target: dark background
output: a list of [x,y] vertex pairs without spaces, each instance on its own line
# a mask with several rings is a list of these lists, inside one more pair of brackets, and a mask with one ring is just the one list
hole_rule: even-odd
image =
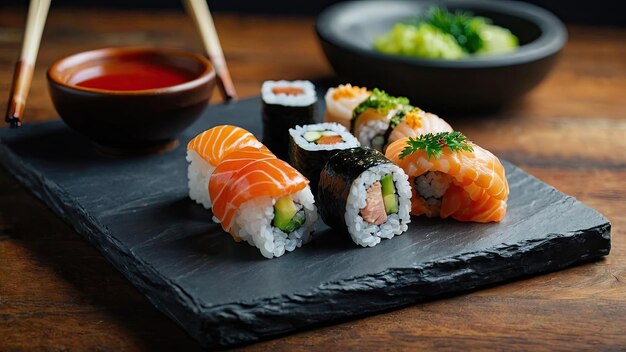
[[[566,22],[571,23],[602,25],[626,25],[626,0],[527,0],[527,2],[533,3],[550,10]],[[317,14],[326,7],[342,0],[209,0],[209,4],[212,10],[217,12],[222,11],[249,13],[305,15],[313,15]],[[53,8],[58,6],[112,8],[154,9],[165,8],[182,8],[180,1],[176,0],[55,0],[51,3]],[[1,6],[7,5],[12,6],[26,6],[29,2],[25,0],[0,0]]]

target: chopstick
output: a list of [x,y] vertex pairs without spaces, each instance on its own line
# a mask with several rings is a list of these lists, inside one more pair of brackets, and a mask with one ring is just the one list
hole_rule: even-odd
[[19,127],[22,123],[26,100],[30,87],[40,43],[48,12],[51,0],[31,0],[30,2],[20,58],[16,64],[9,99],[5,120],[13,127]]
[[228,101],[237,99],[237,95],[228,69],[212,17],[208,6],[206,0],[183,0],[183,4],[187,12],[193,19],[196,26],[200,33],[207,55],[211,61],[216,71],[217,77],[217,83],[224,100]]

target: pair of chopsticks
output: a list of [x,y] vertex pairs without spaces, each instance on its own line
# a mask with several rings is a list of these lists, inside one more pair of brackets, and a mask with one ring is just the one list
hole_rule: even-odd
[[[51,0],[31,0],[30,2],[21,54],[15,68],[5,120],[12,127],[19,127],[22,123],[26,100],[32,80],[36,59]],[[236,100],[237,96],[224,56],[210,11],[205,0],[183,0],[184,7],[192,18],[201,35],[207,55],[212,62],[216,72],[218,86],[225,101]]]
[[206,0],[183,0],[183,4],[187,12],[192,17],[197,28],[201,36],[207,55],[211,61],[216,72],[218,85],[224,101],[236,100],[237,96],[225,59],[211,14],[208,6]]
[[26,100],[31,83],[41,38],[45,24],[51,0],[31,0],[29,8],[20,58],[16,64],[5,120],[13,127],[17,127],[21,126]]

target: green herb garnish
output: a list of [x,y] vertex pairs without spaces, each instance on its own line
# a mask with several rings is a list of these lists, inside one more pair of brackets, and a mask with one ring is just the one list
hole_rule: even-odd
[[453,36],[459,45],[468,53],[475,53],[483,47],[483,40],[480,34],[480,30],[483,25],[490,23],[488,19],[481,17],[474,17],[471,13],[460,11],[451,12],[444,8],[436,7],[431,7],[425,16],[425,21],[440,30]]
[[374,88],[370,96],[363,102],[356,107],[353,111],[353,119],[359,116],[366,110],[370,108],[376,109],[377,112],[381,114],[387,114],[391,110],[399,106],[405,106],[411,109],[409,99],[405,97],[396,97],[388,95],[385,91]]
[[442,7],[432,6],[421,16],[396,23],[386,34],[374,38],[373,48],[377,51],[388,54],[422,58],[452,60],[464,58],[468,55],[487,55],[507,53],[514,51],[519,47],[519,39],[507,29],[493,24],[489,18],[474,16],[470,12],[460,11],[450,11]]
[[452,132],[442,132],[434,134],[432,133],[421,135],[415,138],[411,137],[407,140],[407,143],[398,158],[402,159],[420,150],[426,151],[428,158],[434,157],[434,159],[438,159],[442,155],[444,147],[446,147],[453,152],[465,151],[472,152],[474,148],[470,145],[466,136],[459,132],[456,131]]

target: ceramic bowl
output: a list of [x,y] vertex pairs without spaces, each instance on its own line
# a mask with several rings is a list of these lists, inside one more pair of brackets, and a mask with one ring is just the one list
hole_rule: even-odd
[[[434,111],[473,112],[497,108],[522,96],[541,82],[552,68],[567,38],[565,27],[554,15],[534,5],[516,1],[462,0],[414,1],[386,0],[343,2],[330,7],[317,18],[316,29],[324,51],[330,63],[341,78],[353,84],[382,88],[395,95],[407,96],[415,106]],[[443,6],[451,10],[463,10],[491,19],[494,24],[507,28],[519,38],[520,46],[516,52],[498,55],[470,57],[458,60],[439,60],[397,56],[375,52],[372,47],[374,38],[385,33],[398,21],[416,17],[428,10],[433,5]]]
[[[78,53],[58,60],[49,69],[47,75],[50,93],[54,106],[65,123],[94,142],[100,150],[115,153],[141,153],[162,150],[173,146],[176,142],[177,136],[199,117],[209,102],[215,83],[215,73],[210,61],[201,55],[174,50],[138,47],[126,47],[124,48],[108,48]],[[139,90],[113,90],[78,86],[80,82],[118,70],[120,65],[145,63],[186,73],[189,80],[179,84],[158,88]]]

